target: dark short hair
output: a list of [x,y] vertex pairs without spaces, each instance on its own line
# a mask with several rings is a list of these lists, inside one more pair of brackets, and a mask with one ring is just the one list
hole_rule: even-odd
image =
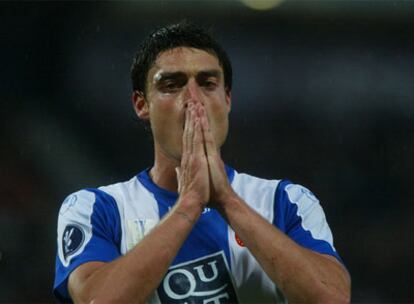
[[193,23],[186,21],[181,22],[162,27],[152,32],[141,44],[133,60],[131,71],[131,75],[133,90],[137,90],[146,94],[146,82],[149,71],[160,53],[178,47],[189,47],[203,50],[216,56],[224,73],[224,82],[226,89],[231,90],[232,84],[232,70],[231,63],[225,51],[211,35],[208,31]]

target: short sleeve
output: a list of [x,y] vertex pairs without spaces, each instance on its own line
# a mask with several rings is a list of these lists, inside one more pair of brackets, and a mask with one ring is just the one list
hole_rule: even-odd
[[57,234],[57,250],[55,274],[54,289],[54,293],[59,300],[64,301],[70,301],[70,297],[68,293],[67,283],[70,273],[80,265],[87,262],[96,261],[108,262],[113,260],[120,256],[120,243],[121,233],[119,212],[116,203],[112,197],[101,190],[93,189],[88,189],[79,191],[68,196],[63,202],[59,212]]
[[274,225],[281,230],[297,243],[304,247],[319,253],[331,255],[335,257],[342,263],[343,263],[334,246],[332,233],[326,219],[325,214],[318,200],[310,190],[300,185],[292,184],[289,180],[280,182],[276,191],[275,202],[275,210]]

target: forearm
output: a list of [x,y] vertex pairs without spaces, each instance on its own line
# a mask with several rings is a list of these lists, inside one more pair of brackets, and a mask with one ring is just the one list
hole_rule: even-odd
[[300,246],[250,208],[246,203],[236,196],[232,196],[223,206],[221,211],[233,229],[243,241],[246,246],[255,257],[264,270],[283,292],[290,302],[349,302],[350,287],[349,276],[342,266],[328,258]]
[[112,262],[104,264],[89,275],[86,279],[75,282],[70,282],[72,296],[76,302],[85,302],[89,303],[94,300],[95,303],[106,302],[142,303],[146,301],[158,286],[169,267],[191,230],[201,212],[201,208],[192,206],[184,201],[179,201],[171,211],[144,239],[125,255]]

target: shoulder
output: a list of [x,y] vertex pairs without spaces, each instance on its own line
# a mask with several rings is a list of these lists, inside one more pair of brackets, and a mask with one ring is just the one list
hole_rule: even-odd
[[127,181],[121,182],[95,188],[85,188],[74,192],[68,195],[64,200],[60,208],[59,216],[69,215],[73,212],[87,212],[91,213],[93,208],[104,208],[109,207],[115,203],[120,197],[125,196],[125,193],[130,191],[131,187],[138,182],[136,176]]
[[243,173],[239,173],[235,171],[233,180],[231,185],[235,192],[252,208],[266,219],[271,222],[274,216],[274,210],[275,194],[277,190],[278,186],[281,181],[276,179],[273,180],[261,178],[249,174]]
[[286,179],[267,179],[240,172],[234,171],[234,177],[232,181],[232,185],[236,192],[242,194],[255,193],[256,196],[259,193],[265,194],[263,193],[271,194],[274,200],[279,203],[289,203],[297,205],[304,205],[319,204],[319,201],[313,193],[309,189],[302,185],[294,183]]
[[136,191],[140,184],[137,177],[135,176],[130,179],[126,181],[116,183],[99,187],[100,188],[94,189],[96,190],[111,196],[115,198],[120,197],[127,195],[132,192]]
[[90,216],[93,212],[95,210],[109,207],[113,202],[113,198],[107,193],[96,188],[86,188],[72,193],[66,197],[61,205],[59,212],[59,218],[70,218],[76,216]]
[[281,181],[282,180],[276,179],[266,179],[258,177],[245,173],[240,173],[234,170],[234,177],[232,183],[233,188],[237,191],[243,192],[256,191],[275,191]]
[[283,180],[279,185],[276,195],[276,203],[282,208],[290,209],[293,208],[295,209],[298,215],[304,215],[308,213],[312,210],[320,209],[320,203],[318,199],[309,189],[304,186],[299,184],[295,184],[287,180]]
[[276,220],[275,224],[293,238],[298,240],[303,237],[304,233],[310,233],[313,240],[325,240],[333,249],[333,239],[331,231],[327,222],[325,214],[318,198],[307,188],[301,185],[289,182],[285,182],[279,189],[276,198]]

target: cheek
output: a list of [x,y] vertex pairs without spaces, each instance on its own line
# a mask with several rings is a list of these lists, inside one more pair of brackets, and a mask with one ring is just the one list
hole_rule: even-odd
[[229,108],[226,101],[224,94],[216,102],[211,104],[210,113],[210,117],[211,125],[213,133],[218,145],[221,146],[224,142],[228,132],[228,120]]
[[210,113],[212,119],[214,117],[217,122],[223,121],[228,115],[228,113],[229,113],[227,104],[224,98],[216,102],[212,103],[211,102]]
[[215,134],[216,140],[219,140],[218,136],[219,137],[225,136],[226,133],[227,135],[228,125],[228,111],[226,106],[220,105],[221,106],[216,106],[211,108],[211,112],[209,116],[209,120],[213,131]]
[[160,102],[155,106],[151,107],[150,116],[150,120],[152,129],[155,136],[159,137],[161,136],[167,139],[175,134],[182,132],[183,118],[183,114],[177,106],[176,107],[174,103],[166,101],[164,102]]

